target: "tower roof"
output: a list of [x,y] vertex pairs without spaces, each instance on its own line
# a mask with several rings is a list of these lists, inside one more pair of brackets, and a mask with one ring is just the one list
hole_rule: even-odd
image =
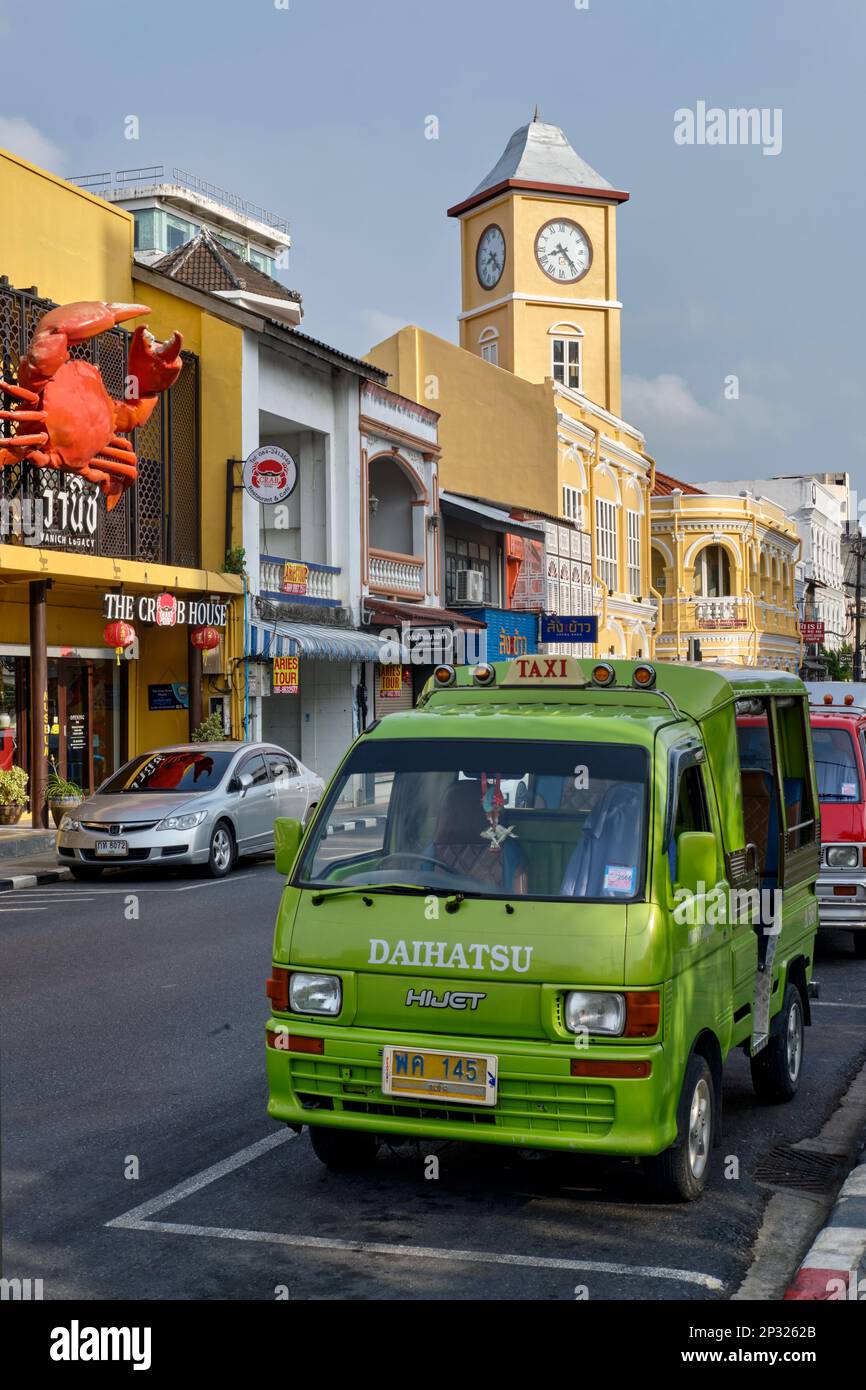
[[510,187],[578,194],[618,202],[627,201],[629,194],[616,190],[572,148],[563,130],[536,118],[514,132],[499,160],[467,199],[448,210],[450,216],[458,216]]

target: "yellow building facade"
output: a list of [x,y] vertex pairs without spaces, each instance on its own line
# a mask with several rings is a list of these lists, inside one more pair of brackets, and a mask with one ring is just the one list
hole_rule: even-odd
[[[48,544],[14,505],[26,483],[12,467],[2,470],[3,531],[0,535],[0,718],[15,759],[29,767],[43,749],[74,779],[90,786],[134,752],[188,738],[190,714],[183,704],[185,686],[195,686],[198,654],[190,650],[188,625],[136,625],[135,659],[118,663],[104,636],[106,595],[121,593],[139,599],[168,593],[180,601],[211,600],[228,621],[221,630],[220,675],[204,676],[199,692],[205,715],[209,697],[224,694],[236,653],[243,653],[243,579],[224,572],[226,458],[241,453],[241,329],[202,308],[135,278],[132,215],[7,152],[0,151],[0,196],[8,214],[0,222],[0,302],[4,356],[1,375],[14,380],[18,359],[45,304],[98,300],[149,305],[148,327],[159,340],[180,329],[187,357],[171,405],[138,432],[139,478],[109,518],[103,496],[78,498],[79,479],[69,483],[70,495],[95,518],[92,537],[61,535]],[[29,696],[34,586],[42,583],[49,691],[43,721],[35,719]],[[123,351],[119,337],[91,349],[110,393],[116,398],[123,390]],[[33,469],[26,487],[52,485],[57,498],[72,476],[68,473]],[[134,523],[119,540],[127,498],[138,489]],[[115,376],[109,381],[109,348]],[[33,806],[36,822],[45,809]]]
[[795,571],[801,543],[794,523],[777,504],[752,497],[706,494],[662,475],[651,503],[652,577],[661,617],[655,646],[658,658],[671,661],[688,660],[694,639],[700,643],[700,659],[706,664],[729,663],[797,672],[802,660],[802,646],[795,597]]
[[640,431],[621,417],[620,303],[617,298],[616,214],[628,195],[616,190],[577,155],[561,130],[536,119],[514,133],[500,160],[469,197],[448,210],[460,223],[462,300],[459,347],[411,325],[375,347],[367,356],[390,373],[392,388],[440,412],[440,486],[445,490],[571,523],[592,536],[592,602],[599,619],[598,655],[652,656],[655,608],[650,591],[649,513],[654,465]]

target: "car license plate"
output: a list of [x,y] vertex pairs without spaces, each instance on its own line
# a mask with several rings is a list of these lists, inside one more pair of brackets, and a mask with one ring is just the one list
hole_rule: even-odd
[[451,1053],[444,1051],[387,1046],[383,1050],[382,1089],[387,1095],[427,1099],[440,1098],[452,1102],[486,1106],[495,1106],[498,1068],[498,1058],[487,1055]]
[[98,857],[126,857],[128,854],[128,842],[124,839],[113,838],[109,839],[100,839],[96,841],[95,848],[95,852]]

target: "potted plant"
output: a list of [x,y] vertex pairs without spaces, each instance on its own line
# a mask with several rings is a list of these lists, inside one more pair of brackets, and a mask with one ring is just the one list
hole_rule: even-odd
[[201,722],[191,735],[191,742],[208,742],[225,740],[225,732],[220,713],[214,712]]
[[52,761],[52,770],[48,780],[46,798],[55,826],[59,828],[63,815],[77,807],[84,799],[83,789],[74,782],[62,778],[57,771],[56,764]]
[[27,792],[28,774],[21,766],[13,766],[7,770],[0,770],[0,824],[13,825],[18,822],[27,804]]

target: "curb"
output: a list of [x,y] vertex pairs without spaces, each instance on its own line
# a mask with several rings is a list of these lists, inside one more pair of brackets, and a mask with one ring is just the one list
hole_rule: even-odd
[[73,877],[67,868],[58,868],[58,870],[16,875],[9,877],[0,877],[0,891],[26,889],[67,880]]
[[842,1188],[825,1226],[817,1235],[784,1296],[787,1301],[815,1301],[858,1300],[860,1281],[866,1281],[866,1149]]

